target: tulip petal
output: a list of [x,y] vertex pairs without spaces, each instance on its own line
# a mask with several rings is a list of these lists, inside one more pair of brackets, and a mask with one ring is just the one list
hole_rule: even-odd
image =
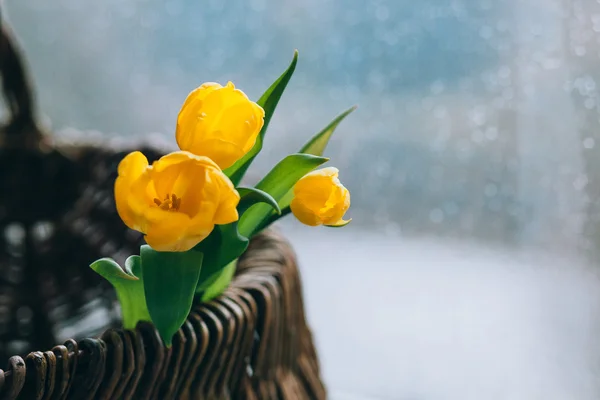
[[322,224],[322,222],[318,215],[312,210],[310,208],[306,207],[304,203],[294,198],[291,203],[290,207],[294,215],[298,220],[304,224],[311,226],[317,226]]
[[320,213],[321,218],[326,225],[330,225],[336,221],[341,221],[350,206],[350,195],[348,190],[341,184],[336,177],[332,181],[333,186],[329,197]]
[[237,221],[239,218],[238,212],[236,207],[239,202],[239,196],[229,196],[226,200],[219,204],[214,216],[214,222],[219,225],[228,224]]
[[237,209],[240,199],[240,195],[234,187],[232,183],[224,174],[220,173],[219,176],[215,174],[214,178],[219,181],[219,193],[220,191],[219,201],[213,219],[214,223],[221,225],[228,224],[236,221],[240,218]]
[[138,151],[134,151],[125,156],[118,166],[118,175],[120,176],[129,178],[131,181],[136,179],[143,173],[145,169],[148,165],[148,161],[146,157],[142,153]]
[[[220,138],[212,138],[198,143],[198,147],[202,149],[202,154],[207,157],[213,160],[222,170],[232,165],[241,157],[244,155],[241,147],[234,143]],[[195,150],[199,152],[201,150]]]
[[119,216],[123,221],[125,225],[132,229],[136,229],[136,215],[131,209],[128,204],[129,192],[129,184],[125,177],[117,177],[115,184],[114,190],[115,194],[115,201],[117,212]]
[[115,201],[118,214],[127,226],[132,229],[137,229],[140,212],[131,208],[129,201],[134,194],[131,191],[131,185],[147,172],[148,164],[147,158],[141,152],[137,151],[129,154],[119,163],[118,170],[119,175],[116,180],[114,188],[115,194]]
[[233,185],[233,184],[221,171],[219,174],[215,174],[214,177],[219,183],[219,191],[220,193],[219,204],[215,213],[215,223],[220,224],[227,224],[238,220],[237,206],[238,206],[240,199],[240,195]]
[[202,117],[201,112],[207,113],[203,108],[204,102],[207,96],[214,91],[223,88],[219,83],[208,82],[203,84],[188,95],[178,114],[176,132],[176,140],[180,148],[187,150],[194,146],[194,142],[196,138],[196,128],[200,118],[204,118],[209,115]]
[[145,213],[150,206],[154,205],[153,198],[149,195],[156,192],[152,186],[153,183],[151,179],[150,168],[146,173],[142,175],[136,180],[129,185],[129,193],[127,199],[127,204],[132,211],[138,216],[136,223],[137,227],[133,228],[142,232],[145,232],[145,228],[140,228],[145,225],[142,220],[146,218]]
[[146,242],[154,249],[158,251],[168,251],[175,252],[186,251],[192,248],[198,242],[190,244],[185,238],[190,219],[187,215],[177,212],[170,212],[169,218],[164,218],[160,221],[150,225],[145,237]]
[[166,155],[162,157],[158,160],[153,163],[153,169],[158,172],[162,172],[167,168],[176,165],[184,163],[192,162],[214,167],[217,165],[210,159],[206,157],[196,155],[188,151],[176,151]]
[[336,179],[339,175],[339,171],[337,168],[333,167],[326,167],[320,169],[314,170],[306,174],[303,178],[303,179],[307,179],[316,177],[320,177],[327,178],[336,177]]
[[185,197],[191,186],[197,186],[199,175],[203,174],[206,168],[214,169],[218,170],[218,166],[213,161],[206,157],[198,156],[186,151],[181,151],[168,154],[153,164],[152,178],[160,201],[174,193],[177,197],[184,198],[183,202],[186,204]]
[[264,122],[263,118],[264,112],[259,106],[251,102],[243,95],[245,99],[241,101],[234,102],[221,112],[216,123],[218,130],[215,130],[206,136],[206,139],[216,139],[221,138],[236,144],[240,149],[244,149],[243,155],[253,147],[260,130]]

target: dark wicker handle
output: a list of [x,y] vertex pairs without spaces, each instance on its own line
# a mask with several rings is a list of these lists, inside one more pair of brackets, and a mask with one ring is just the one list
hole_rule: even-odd
[[28,147],[37,145],[43,140],[43,135],[35,122],[34,111],[33,91],[23,63],[23,56],[8,28],[2,19],[0,11],[0,73],[3,96],[10,115],[8,122],[0,131],[0,147]]

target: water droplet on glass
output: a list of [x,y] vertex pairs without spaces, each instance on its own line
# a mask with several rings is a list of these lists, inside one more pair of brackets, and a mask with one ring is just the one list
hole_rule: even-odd
[[477,129],[473,131],[471,135],[471,140],[475,143],[480,143],[484,141],[485,136],[482,130],[481,129]]
[[587,186],[588,182],[588,179],[586,175],[585,174],[581,174],[583,175],[578,176],[573,183],[574,188],[578,191],[582,190],[583,189]]
[[480,28],[479,33],[480,37],[486,40],[488,40],[492,37],[493,33],[493,29],[489,26],[484,26]]
[[496,185],[492,183],[488,183],[485,187],[484,192],[487,197],[495,197],[498,191],[497,185]]
[[485,135],[488,140],[493,141],[497,139],[498,135],[498,131],[497,127],[488,127],[485,132]]
[[498,76],[501,78],[507,78],[511,75],[511,71],[510,67],[506,66],[501,66],[498,71]]
[[380,21],[386,21],[389,17],[389,9],[385,6],[381,5],[377,7],[375,13],[375,17]]
[[430,88],[430,90],[433,95],[437,95],[441,94],[444,90],[444,86],[443,82],[438,80],[438,81],[433,82]]
[[264,10],[266,5],[265,0],[251,0],[250,2],[250,6],[254,11],[259,12],[263,11]]
[[435,118],[440,119],[444,118],[448,116],[448,114],[445,106],[441,105],[439,105],[435,107],[433,111],[433,114]]
[[432,222],[438,224],[443,222],[444,218],[444,213],[440,208],[436,208],[430,211],[429,217],[431,221]]
[[183,7],[181,1],[177,0],[172,0],[165,2],[164,7],[165,7],[165,11],[171,16],[177,16],[181,14],[183,10]]
[[584,102],[584,104],[585,108],[590,109],[590,110],[595,108],[596,104],[596,102],[594,98],[587,98]]

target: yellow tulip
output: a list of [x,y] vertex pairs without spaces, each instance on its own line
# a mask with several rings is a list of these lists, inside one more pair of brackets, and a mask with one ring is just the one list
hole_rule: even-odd
[[231,181],[211,159],[183,151],[174,152],[164,156],[150,166],[146,157],[139,151],[128,154],[118,165],[118,177],[115,183],[115,197],[118,214],[128,227],[144,233],[146,241],[154,250],[177,252],[189,250],[209,235],[217,224],[227,224],[238,220],[237,206],[240,198]]
[[326,225],[329,226],[343,226],[350,222],[350,220],[342,220],[344,215],[350,206],[350,192],[340,182],[338,178],[339,169],[332,167],[329,167],[310,172],[299,180],[295,185],[293,190],[294,196],[290,206],[291,210],[298,220],[303,223],[310,226]]
[[180,149],[198,155],[210,157],[222,169],[226,169],[249,152],[254,145],[264,122],[264,110],[259,105],[252,101],[240,90],[235,88],[231,81],[224,87],[217,83],[208,82],[202,85],[190,93],[186,99],[178,115],[176,133],[176,139]]

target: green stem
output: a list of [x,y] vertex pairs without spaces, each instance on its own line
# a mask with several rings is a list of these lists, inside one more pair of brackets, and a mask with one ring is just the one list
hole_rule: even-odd
[[222,269],[211,276],[204,282],[199,282],[198,288],[196,292],[196,298],[199,298],[201,302],[207,302],[223,293],[229,285],[235,273],[237,265],[237,259],[235,259]]

